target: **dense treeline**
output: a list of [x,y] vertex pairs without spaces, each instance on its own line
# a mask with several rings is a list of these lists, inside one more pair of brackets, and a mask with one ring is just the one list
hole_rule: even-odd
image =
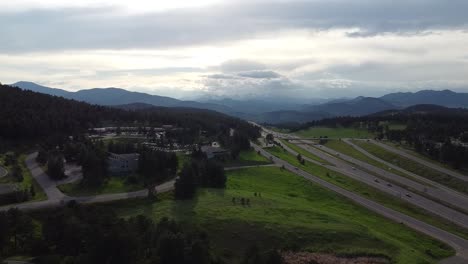
[[92,105],[76,101],[29,91],[25,91],[18,88],[0,84],[0,137],[6,139],[40,139],[54,135],[77,135],[91,127],[97,127],[106,125],[123,126],[152,126],[159,127],[165,124],[170,124],[184,129],[169,133],[169,136],[173,137],[186,144],[193,143],[199,135],[204,134],[214,137],[223,134],[227,134],[231,127],[251,138],[259,135],[258,129],[244,121],[212,111],[199,109],[181,108],[170,108],[156,107],[131,111],[108,107]]
[[199,150],[194,150],[191,158],[191,162],[183,165],[175,184],[175,197],[178,199],[189,199],[193,198],[198,187],[217,188],[225,188],[227,179],[224,171],[224,167],[214,159],[207,159],[206,155]]
[[[196,226],[189,223],[183,225],[170,219],[164,218],[157,223],[141,215],[125,219],[117,217],[111,208],[106,206],[83,206],[70,201],[64,208],[31,214],[14,209],[0,212],[0,264],[4,258],[12,256],[33,256],[32,262],[39,264],[100,264],[105,263],[120,264],[209,264],[224,263],[212,248],[208,234],[200,231]],[[283,259],[279,251],[272,249],[265,251],[254,245],[245,251],[240,263],[251,264],[283,264]]]
[[139,154],[139,173],[142,178],[143,182],[145,186],[151,186],[162,182],[166,180],[175,176],[177,171],[178,165],[178,158],[174,152],[166,152],[154,150],[147,148],[142,148],[138,150]]
[[178,223],[164,218],[156,224],[146,217],[140,216],[127,219],[119,219],[109,210],[99,210],[95,208],[83,208],[77,205],[70,204],[64,209],[57,210],[34,218],[29,215],[17,210],[11,210],[7,212],[0,212],[0,261],[2,256],[22,255],[37,256],[33,263],[42,263],[53,264],[57,263],[76,264],[111,263],[115,264],[144,263],[178,264],[195,263],[203,264],[216,263],[210,251],[210,243],[206,234],[195,231],[186,232]]

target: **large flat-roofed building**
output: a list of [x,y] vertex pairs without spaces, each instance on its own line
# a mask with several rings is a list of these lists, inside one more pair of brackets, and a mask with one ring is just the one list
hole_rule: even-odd
[[110,173],[115,174],[125,174],[134,172],[138,170],[139,156],[139,154],[137,153],[121,154],[109,153],[108,162],[108,168]]
[[214,142],[210,145],[206,145],[201,147],[201,151],[205,153],[206,154],[208,159],[216,158],[223,159],[229,156],[229,151],[225,149],[221,148],[218,142]]

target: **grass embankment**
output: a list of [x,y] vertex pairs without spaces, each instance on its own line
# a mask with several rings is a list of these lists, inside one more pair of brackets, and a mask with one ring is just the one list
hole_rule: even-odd
[[462,180],[432,169],[425,166],[421,164],[404,157],[392,152],[386,150],[372,143],[357,140],[352,141],[370,153],[384,160],[411,172],[446,186],[453,189],[464,193],[468,193],[468,183]]
[[130,192],[144,189],[145,188],[142,183],[131,183],[127,181],[127,177],[111,176],[99,187],[95,187],[83,186],[81,182],[77,182],[64,184],[57,187],[64,193],[71,196],[83,196],[103,194],[116,193]]
[[332,164],[325,160],[319,157],[300,147],[294,144],[289,142],[286,140],[280,140],[282,144],[283,144],[290,148],[296,152],[300,154],[304,157],[306,157],[326,165],[332,165]]
[[226,167],[248,166],[272,164],[271,163],[271,161],[259,154],[254,150],[250,149],[251,150],[247,150],[241,151],[237,159],[231,159],[226,161],[223,165]]
[[295,157],[278,147],[267,148],[266,150],[277,157],[284,160],[293,165],[301,169],[321,178],[346,190],[351,191],[385,206],[432,225],[467,239],[468,239],[468,230],[453,224],[453,223],[416,206],[410,204],[393,196],[382,192],[373,187],[339,173],[331,171],[324,167],[307,162],[303,165],[298,162],[296,157]]
[[405,143],[396,143],[388,141],[382,141],[380,142],[401,150],[406,152],[414,156],[444,168],[451,170],[451,171],[466,175],[468,174],[468,164],[465,164],[466,167],[457,169],[450,165],[439,161],[434,159],[427,155],[418,152],[411,146]]
[[[256,243],[263,251],[272,248],[292,248],[303,250],[349,255],[371,255],[386,256],[392,259],[393,263],[435,263],[441,258],[446,257],[454,253],[450,248],[439,242],[399,224],[386,219],[333,193],[289,172],[274,167],[263,167],[231,171],[227,172],[228,178],[226,190],[212,189],[201,189],[194,200],[175,201],[166,194],[161,195],[165,197],[155,202],[136,200],[107,205],[117,209],[118,216],[127,217],[143,214],[157,221],[163,217],[169,217],[206,231],[209,236],[215,253],[229,263],[239,263],[246,249]],[[242,206],[239,201],[241,197],[250,199],[250,205]],[[231,202],[233,197],[237,199],[235,203]],[[253,195],[260,192],[262,197]]]
[[305,138],[315,138],[327,136],[329,138],[370,138],[374,136],[365,129],[355,128],[348,128],[340,127],[336,128],[324,127],[312,127],[305,130],[301,130],[294,133],[294,135]]
[[[19,182],[14,178],[12,177],[11,173],[4,177],[0,179],[0,184],[4,183],[9,184],[13,183],[17,185],[19,189],[24,190],[30,190],[31,186],[34,186],[35,195],[28,201],[39,201],[46,200],[47,197],[43,190],[40,186],[32,176],[29,170],[26,165],[25,161],[27,156],[25,154],[21,154],[18,158],[18,164],[21,170],[21,173],[23,177],[23,181]],[[10,172],[12,168],[11,166],[4,166],[4,155],[0,155],[0,163],[6,170]]]
[[[354,158],[358,160],[362,161],[379,168],[398,175],[404,177],[408,178],[424,185],[429,185],[424,182],[414,178],[398,170],[394,170],[383,164],[369,157],[355,149],[350,145],[340,140],[328,140],[325,146],[339,152]],[[372,171],[368,173],[374,174]],[[339,156],[335,155],[336,156],[339,158]]]

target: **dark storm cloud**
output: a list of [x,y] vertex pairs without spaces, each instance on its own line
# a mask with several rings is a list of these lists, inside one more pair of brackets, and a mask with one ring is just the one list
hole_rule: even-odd
[[52,9],[32,10],[24,12],[0,12],[0,35],[2,39],[0,43],[0,52],[17,52],[82,49],[162,48],[172,46],[181,46],[232,41],[244,39],[282,29],[300,29],[323,30],[338,28],[360,28],[357,32],[350,32],[349,36],[360,37],[386,33],[409,34],[419,34],[438,29],[466,29],[468,21],[468,0],[452,0],[448,1],[436,0],[357,0],[353,1],[339,0],[322,1],[245,1],[202,8],[182,9],[146,14],[123,14],[113,8],[89,9]]

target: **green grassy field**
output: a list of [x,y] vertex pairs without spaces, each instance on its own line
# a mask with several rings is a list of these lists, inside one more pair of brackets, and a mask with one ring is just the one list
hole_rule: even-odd
[[178,167],[177,171],[180,172],[183,167],[184,164],[190,161],[190,156],[180,152],[178,152],[176,153],[178,162]]
[[393,209],[442,229],[457,235],[466,239],[468,239],[468,230],[453,224],[453,223],[438,216],[432,214],[423,209],[408,203],[395,197],[380,191],[368,185],[339,173],[331,171],[324,167],[307,162],[303,165],[298,162],[297,158],[277,147],[267,148],[266,150],[275,156],[282,159],[295,166],[342,188],[351,191],[369,199],[377,202],[389,208]]
[[350,145],[342,141],[338,140],[328,140],[325,146],[354,158],[365,162],[369,164],[382,169],[390,172],[410,179],[418,182],[424,185],[428,185],[428,184],[412,177],[400,171],[391,169],[387,166],[363,154],[355,149]]
[[[111,204],[120,216],[127,217],[143,214],[157,221],[163,217],[169,217],[206,231],[212,242],[212,246],[216,253],[229,263],[238,263],[246,248],[256,244],[265,250],[269,248],[293,248],[303,250],[350,255],[371,255],[386,256],[396,263],[436,263],[439,259],[453,254],[452,250],[445,245],[395,222],[390,221],[367,210],[294,174],[277,168],[263,167],[229,171],[226,190],[201,189],[194,200],[182,201],[175,201],[166,194],[161,194],[166,197],[154,202],[143,200],[137,200],[122,202],[117,206]],[[238,202],[241,197],[250,199],[250,205],[243,206]],[[231,202],[233,197],[237,199],[236,203]],[[262,197],[253,195],[260,192]]]
[[330,163],[323,159],[319,157],[300,147],[285,140],[280,140],[282,144],[283,144],[300,154],[304,157],[306,157],[321,163],[324,164],[331,165]]
[[306,130],[301,130],[293,134],[304,138],[321,137],[327,136],[329,138],[371,138],[372,134],[365,129],[351,128],[342,128],[344,127],[339,128],[319,127],[312,127]]
[[270,161],[261,155],[256,152],[255,150],[251,149],[252,150],[247,150],[241,151],[237,159],[235,160],[231,159],[225,162],[223,166],[227,167],[244,166],[261,165],[271,164],[271,161]]
[[102,186],[94,188],[82,186],[80,182],[77,182],[60,185],[58,187],[61,191],[68,195],[75,196],[84,196],[101,194],[116,193],[129,192],[141,190],[145,188],[142,183],[131,184],[126,181],[126,177],[110,177]]
[[[32,176],[30,172],[25,163],[26,158],[26,154],[20,154],[18,161],[23,177],[23,182],[17,182],[10,174],[0,179],[0,183],[13,183],[17,184],[20,189],[25,189],[29,190],[31,186],[34,186],[35,194],[29,201],[39,201],[46,200],[47,197],[43,190]],[[3,155],[0,155],[0,162],[3,166],[4,159]],[[10,170],[13,168],[4,165],[5,169]]]
[[372,143],[357,140],[352,141],[370,153],[384,160],[402,168],[411,172],[444,185],[453,189],[461,192],[468,193],[468,183],[462,180],[450,176],[427,167],[397,154],[386,150]]

